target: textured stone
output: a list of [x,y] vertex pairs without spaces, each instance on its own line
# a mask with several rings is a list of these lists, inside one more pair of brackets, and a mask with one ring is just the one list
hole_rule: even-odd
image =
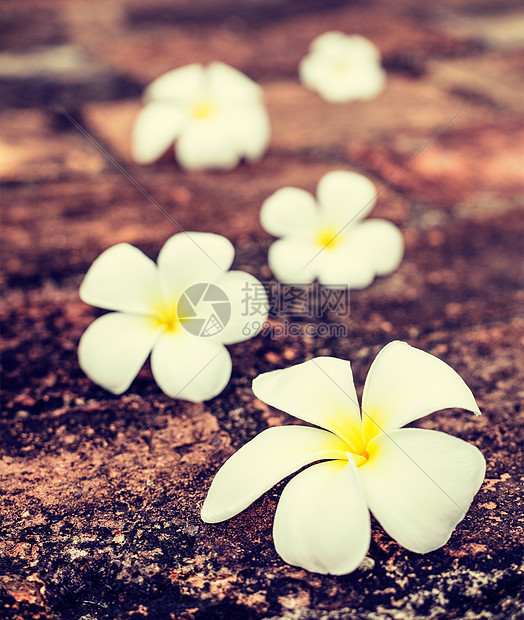
[[[521,206],[524,193],[524,173],[521,164],[521,154],[524,147],[524,124],[512,120],[502,121],[496,125],[487,124],[482,128],[461,130],[452,125],[440,135],[425,133],[424,137],[415,138],[400,135],[386,147],[379,144],[369,145],[349,144],[348,149],[350,157],[378,173],[387,181],[392,180],[393,187],[410,193],[421,201],[428,203],[437,203],[446,208],[478,207],[484,210],[500,210],[501,206]],[[464,108],[463,115],[469,115],[469,108]]]
[[[173,68],[193,62],[209,62],[217,59],[232,65],[258,80],[274,80],[276,76],[296,77],[299,60],[306,54],[312,39],[328,30],[338,29],[349,34],[357,33],[367,37],[377,44],[384,56],[384,62],[389,70],[410,74],[421,74],[424,59],[431,53],[442,57],[460,55],[476,46],[464,38],[456,38],[425,23],[418,22],[400,10],[388,5],[387,9],[376,5],[365,6],[358,3],[332,3],[345,5],[326,11],[327,5],[319,3],[310,3],[306,11],[303,4],[278,2],[288,15],[275,19],[278,13],[272,14],[266,3],[255,2],[247,4],[219,4],[216,12],[205,9],[206,19],[199,19],[194,6],[166,3],[155,13],[152,7],[141,5],[130,10],[129,19],[134,28],[122,30],[121,36],[97,40],[94,23],[91,38],[86,37],[85,42],[93,52],[99,54],[126,73],[145,83]],[[144,36],[148,29],[152,36]],[[105,18],[100,13],[98,22]]]
[[438,24],[442,29],[452,35],[460,38],[469,37],[476,39],[494,49],[524,48],[524,15],[521,9],[513,12],[505,12],[501,14],[483,15],[466,15],[458,13],[446,14],[443,20]]
[[0,140],[0,182],[21,182],[64,179],[99,174],[106,164],[105,159],[76,131],[62,131],[57,141],[57,123],[63,126],[60,112],[45,112],[33,109],[19,110],[10,109],[0,112],[0,122],[2,129]]
[[89,56],[81,47],[72,45],[35,48],[22,51],[7,51],[0,54],[0,78],[3,82],[2,107],[25,107],[48,106],[54,109],[57,104],[75,109],[80,101],[116,99],[134,94],[140,91],[133,82],[120,75],[112,68],[103,64]]
[[32,6],[31,11],[15,0],[6,0],[3,4],[1,50],[21,50],[36,46],[51,45],[58,45],[67,43],[67,26],[64,22],[56,5],[52,6]]
[[508,54],[495,53],[488,55],[476,56],[450,61],[433,60],[428,63],[428,70],[432,81],[441,87],[453,93],[461,95],[472,101],[492,102],[499,108],[502,114],[509,110],[520,113],[524,113],[524,102],[520,94],[524,88],[524,50],[518,50]]

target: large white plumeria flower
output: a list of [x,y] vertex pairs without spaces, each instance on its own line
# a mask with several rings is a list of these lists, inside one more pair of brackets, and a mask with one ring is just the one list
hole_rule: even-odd
[[346,35],[337,31],[331,31],[321,35],[312,41],[309,54],[302,59],[299,68],[299,75],[302,82],[309,90],[317,91],[322,98],[330,102],[344,102],[357,99],[371,99],[378,95],[385,87],[386,75],[380,64],[380,53],[377,47],[369,40],[359,35]]
[[361,220],[372,210],[376,200],[375,187],[369,179],[357,173],[345,171],[334,171],[326,174],[319,182],[317,188],[317,203],[312,195],[303,189],[288,187],[279,189],[263,203],[260,214],[261,224],[266,231],[280,239],[270,246],[268,258],[269,265],[276,277],[283,282],[293,284],[307,284],[317,278],[324,286],[362,288],[370,285],[376,275],[385,275],[395,270],[400,264],[404,249],[403,237],[397,227],[390,222],[382,219]]
[[320,573],[345,574],[357,568],[367,553],[370,541],[370,509],[387,533],[408,550],[424,553],[437,549],[446,543],[457,524],[462,520],[484,478],[485,460],[477,448],[459,439],[438,431],[400,427],[437,410],[453,407],[460,407],[480,414],[472,393],[457,373],[442,360],[397,340],[383,348],[371,366],[364,388],[361,418],[349,361],[328,357],[316,358],[290,368],[262,374],[253,381],[253,391],[259,399],[320,428],[308,426],[289,426],[269,428],[247,443],[224,464],[214,479],[202,509],[202,519],[209,523],[221,522],[240,512],[279,481],[310,464],[289,482],[283,492],[276,511],[273,532],[276,550],[286,562]]
[[[128,388],[151,352],[151,367],[155,380],[163,391],[170,396],[197,402],[212,398],[222,391],[229,381],[232,365],[229,353],[224,345],[242,341],[254,336],[267,317],[263,303],[251,310],[244,291],[257,288],[257,302],[265,291],[257,279],[243,271],[228,271],[234,258],[234,248],[226,238],[215,234],[192,232],[176,234],[167,241],[161,250],[156,264],[135,247],[125,243],[118,244],[105,251],[93,262],[80,287],[80,297],[86,303],[112,311],[95,320],[81,337],[78,354],[81,367],[92,380],[115,394],[121,394]],[[256,322],[252,310],[257,310]]]
[[176,140],[175,151],[179,163],[186,169],[231,169],[244,157],[250,160],[256,160],[262,156],[268,145],[270,134],[269,118],[262,100],[262,90],[257,84],[236,69],[219,62],[214,62],[205,67],[199,64],[193,64],[168,72],[157,79],[145,90],[146,106],[139,114],[135,123],[132,140],[132,151],[134,159],[140,163],[149,163],[159,158]]

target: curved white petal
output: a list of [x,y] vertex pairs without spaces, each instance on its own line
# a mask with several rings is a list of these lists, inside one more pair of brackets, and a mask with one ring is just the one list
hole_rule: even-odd
[[378,62],[380,59],[380,52],[377,46],[370,40],[360,35],[346,35],[341,42],[340,47],[340,51],[348,57],[357,58],[361,60],[362,63],[372,60]]
[[370,285],[374,278],[375,274],[372,264],[367,258],[366,254],[361,252],[350,242],[344,241],[341,246],[331,250],[327,248],[314,260],[317,265],[319,282],[326,287],[335,288],[341,288],[348,287],[358,289],[364,288]]
[[228,170],[236,166],[240,158],[234,138],[235,132],[231,117],[227,114],[218,114],[207,120],[194,121],[181,136],[174,147],[177,159],[182,166],[189,170],[218,169]]
[[328,31],[316,37],[312,42],[309,49],[316,52],[333,53],[338,51],[348,35],[340,31]]
[[357,173],[346,171],[332,171],[323,176],[317,187],[317,197],[324,215],[336,226],[343,227],[350,223],[354,223],[366,216],[372,209],[376,200],[376,189],[372,182],[367,178]]
[[360,223],[352,229],[350,241],[357,249],[362,261],[370,265],[375,275],[385,275],[391,273],[397,269],[401,263],[404,251],[404,240],[401,232],[395,225],[388,221],[380,219],[371,219]]
[[366,442],[381,432],[399,428],[412,421],[439,410],[447,408],[462,408],[481,415],[472,393],[458,373],[437,357],[399,341],[394,341],[385,346],[378,354],[371,367],[367,376],[363,394],[362,409],[364,434]]
[[261,103],[256,102],[240,106],[232,106],[228,113],[231,117],[230,128],[230,139],[236,146],[236,150],[238,157],[245,157],[250,160],[258,160],[265,152],[268,146],[270,138],[270,123],[268,114],[265,108]]
[[249,339],[260,332],[268,316],[269,307],[266,291],[262,283],[252,275],[242,271],[230,271],[221,279],[216,282],[217,286],[226,294],[230,304],[231,314],[229,321],[223,330],[217,334],[216,339],[225,344],[231,344]]
[[330,103],[343,103],[356,98],[351,92],[355,89],[347,82],[342,82],[338,76],[332,77],[330,80],[326,73],[326,69],[322,65],[318,68],[322,73],[322,77],[319,77],[317,82],[314,84],[313,89],[317,91],[321,98]]
[[[322,98],[331,103],[341,103],[359,99],[366,100],[374,98],[381,93],[384,88],[386,80],[384,71],[378,66],[374,64],[367,63],[367,66],[361,66],[358,70],[354,70],[343,80],[337,73],[330,75],[325,68],[323,73],[316,83],[314,89],[318,91]],[[312,75],[312,69],[308,72]]]
[[314,197],[305,190],[293,187],[285,187],[278,190],[265,200],[260,210],[260,221],[263,228],[272,235],[278,237],[285,235],[300,235],[300,231],[309,232],[317,224],[318,216],[316,203]]
[[94,261],[83,280],[79,292],[80,297],[85,303],[106,309],[139,314],[149,315],[153,313],[152,309],[161,299],[159,276],[156,264],[135,247],[125,243],[120,243],[106,250]]
[[211,399],[220,393],[228,384],[232,368],[231,358],[226,348],[220,343],[204,337],[194,337],[180,331],[174,334],[170,333],[164,333],[154,347],[151,356],[151,368],[156,381],[163,392],[172,397],[197,402]]
[[347,286],[354,289],[363,289],[371,284],[376,275],[384,275],[393,271],[398,267],[402,259],[404,247],[403,237],[398,228],[386,220],[375,219],[365,221],[356,225],[343,228],[336,239],[337,245],[333,248],[329,245],[325,247],[315,260],[317,268],[319,282],[328,287],[339,287]]
[[209,64],[206,70],[206,76],[212,97],[220,101],[239,103],[250,103],[257,102],[260,98],[262,94],[262,89],[252,80],[238,70],[230,66],[216,61]]
[[267,429],[246,444],[226,461],[214,478],[203,506],[201,514],[203,521],[210,523],[216,523],[230,518],[243,510],[278,482],[306,465],[319,460],[345,458],[344,452],[345,446],[344,442],[334,435],[324,430],[300,426],[281,426]]
[[127,390],[148,356],[155,342],[161,333],[162,329],[156,326],[154,319],[140,316],[116,312],[107,314],[97,319],[89,326],[80,339],[78,353],[80,366],[89,378],[106,389],[116,394],[120,394]]
[[194,283],[212,283],[221,278],[231,265],[234,258],[234,247],[227,238],[213,233],[193,232],[185,232],[174,235],[166,241],[158,256],[158,267],[161,285],[166,301],[178,301],[180,294]]
[[135,121],[132,137],[132,155],[135,161],[142,164],[153,162],[166,152],[186,126],[188,122],[187,114],[184,109],[173,104],[152,101],[141,110]]
[[324,57],[328,55],[333,56],[345,56],[352,55],[357,57],[378,60],[380,59],[380,52],[376,45],[366,38],[360,35],[347,35],[339,31],[330,31],[320,35],[314,39],[310,47],[311,51],[320,52]]
[[271,270],[279,281],[292,285],[301,285],[311,283],[315,278],[317,274],[318,268],[316,261],[320,248],[306,240],[287,238],[283,238],[274,242],[270,247],[268,251],[268,263]]
[[284,489],[276,511],[273,533],[276,550],[285,562],[319,573],[340,575],[351,572],[357,568],[364,558],[369,548],[370,538],[370,520],[369,513],[353,461],[330,461],[312,466],[295,476]]
[[146,99],[175,103],[190,103],[201,98],[205,93],[205,70],[203,66],[195,63],[172,70],[164,74],[152,82],[146,90]]
[[483,456],[476,447],[457,438],[440,432],[420,429],[400,429],[375,437],[368,446],[370,457],[367,463],[358,469],[370,509],[389,535],[405,548],[418,553],[426,553],[444,545],[457,525],[463,518],[484,479],[485,463]]
[[374,62],[363,63],[359,71],[354,74],[352,83],[348,84],[345,100],[352,99],[368,100],[376,97],[384,90],[386,83],[386,74],[379,64]]
[[357,396],[354,385],[350,362],[332,357],[318,357],[291,367],[262,374],[254,379],[252,386],[255,396],[266,403],[296,417],[331,431],[346,440],[356,453],[360,453],[363,448],[361,433],[361,422]]
[[[322,58],[315,54],[310,53],[301,60],[299,64],[299,78],[303,85],[310,90],[319,92],[320,88],[319,85],[323,83],[325,71],[325,64]],[[323,92],[319,94],[323,96]]]

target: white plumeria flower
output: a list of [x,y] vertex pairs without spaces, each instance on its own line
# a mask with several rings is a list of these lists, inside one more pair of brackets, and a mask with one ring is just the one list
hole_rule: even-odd
[[222,391],[229,381],[232,365],[229,353],[224,345],[242,341],[255,335],[267,317],[263,304],[257,304],[255,322],[244,291],[257,288],[257,302],[265,292],[258,279],[242,271],[228,271],[234,258],[234,248],[226,238],[215,234],[193,232],[176,234],[167,241],[161,250],[156,264],[135,247],[125,243],[118,244],[105,251],[93,262],[80,287],[80,297],[86,303],[112,311],[95,320],[81,337],[78,350],[80,366],[93,381],[117,395],[126,391],[151,352],[151,371],[159,387],[170,396],[197,402],[212,398]]
[[260,214],[260,220],[264,230],[277,237],[283,237],[271,245],[268,256],[269,266],[279,281],[291,284],[308,284],[316,278],[325,286],[363,288],[370,285],[376,275],[384,275],[396,270],[402,260],[404,245],[402,234],[394,224],[381,218],[361,221],[372,209],[376,200],[375,187],[369,179],[357,173],[345,171],[334,171],[326,174],[319,182],[317,188],[317,203],[312,195],[303,189],[288,187],[279,189],[263,203]]
[[357,568],[367,553],[370,541],[370,510],[390,536],[411,552],[427,553],[444,545],[457,525],[463,518],[484,478],[486,462],[477,447],[439,431],[400,427],[439,409],[458,407],[480,414],[472,393],[457,373],[440,359],[397,340],[383,348],[371,366],[364,388],[361,418],[349,361],[322,356],[293,367],[262,374],[253,381],[253,392],[263,401],[320,428],[308,426],[271,427],[247,443],[224,464],[214,479],[202,509],[202,519],[209,523],[221,522],[242,511],[271,487],[291,474],[309,465],[289,482],[283,492],[276,511],[273,532],[276,550],[285,562],[319,573],[346,574]]
[[378,95],[385,87],[386,75],[380,64],[380,53],[377,47],[369,40],[359,35],[347,35],[337,31],[331,31],[321,35],[312,41],[309,54],[302,59],[299,68],[299,75],[302,82],[308,89],[318,92],[321,97],[330,102],[343,102],[359,99],[371,99]]
[[175,153],[178,161],[185,169],[231,169],[244,157],[250,160],[257,160],[262,156],[268,146],[270,134],[269,118],[262,100],[262,90],[257,84],[236,69],[219,62],[214,62],[205,67],[199,64],[192,64],[170,71],[157,79],[145,90],[146,105],[136,119],[132,139],[132,151],[134,159],[140,163],[149,163],[159,158],[176,140]]

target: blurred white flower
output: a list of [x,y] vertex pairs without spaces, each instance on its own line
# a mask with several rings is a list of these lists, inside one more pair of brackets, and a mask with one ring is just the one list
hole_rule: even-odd
[[147,89],[145,94],[146,104],[136,119],[132,139],[132,151],[134,159],[140,163],[149,163],[159,158],[174,142],[177,161],[186,169],[231,169],[244,157],[250,160],[256,160],[262,156],[268,145],[270,134],[269,118],[262,100],[262,90],[257,84],[236,69],[219,62],[214,62],[206,66],[192,64],[171,71],[156,79]]
[[262,374],[253,381],[253,390],[258,399],[316,426],[288,426],[268,428],[245,445],[226,462],[215,476],[202,509],[202,519],[209,523],[216,523],[234,516],[287,476],[309,465],[291,480],[284,489],[276,511],[273,532],[276,550],[286,562],[319,573],[345,574],[357,568],[367,553],[370,541],[370,510],[390,536],[411,552],[426,553],[443,546],[466,513],[484,478],[486,461],[476,447],[442,432],[414,428],[402,429],[403,425],[440,409],[458,407],[480,414],[472,393],[457,373],[440,359],[397,340],[382,348],[370,369],[363,392],[361,417],[349,362],[331,357],[316,358],[290,368]]
[[263,203],[260,214],[261,224],[266,231],[277,237],[283,237],[270,246],[268,256],[269,266],[280,281],[291,284],[308,284],[316,278],[325,286],[338,287],[366,288],[371,283],[376,275],[385,275],[397,269],[403,256],[404,244],[402,235],[396,226],[383,219],[360,220],[373,209],[376,198],[375,188],[370,180],[360,174],[344,171],[334,171],[325,175],[317,185],[318,205],[310,193],[302,189],[291,187],[280,188]]
[[[230,355],[224,345],[242,341],[254,336],[267,318],[264,305],[259,302],[265,293],[260,281],[243,271],[228,271],[234,258],[234,248],[226,238],[215,234],[191,232],[176,234],[167,241],[161,250],[156,264],[135,247],[125,243],[118,244],[103,252],[92,264],[80,287],[80,297],[85,302],[104,309],[116,311],[104,315],[94,321],[81,337],[78,354],[81,368],[92,380],[115,394],[121,394],[128,388],[151,352],[151,369],[158,386],[170,396],[197,402],[212,398],[222,391],[229,381],[232,366]],[[256,313],[249,307],[250,301],[243,291],[255,289],[257,293]]]
[[385,87],[386,75],[380,64],[380,53],[377,47],[369,40],[359,35],[346,35],[340,32],[333,31],[322,34],[313,41],[310,47],[310,52],[302,60],[299,67],[299,75],[302,82],[308,89],[318,92],[321,97],[330,102],[343,102],[359,99],[371,99],[378,95]]

